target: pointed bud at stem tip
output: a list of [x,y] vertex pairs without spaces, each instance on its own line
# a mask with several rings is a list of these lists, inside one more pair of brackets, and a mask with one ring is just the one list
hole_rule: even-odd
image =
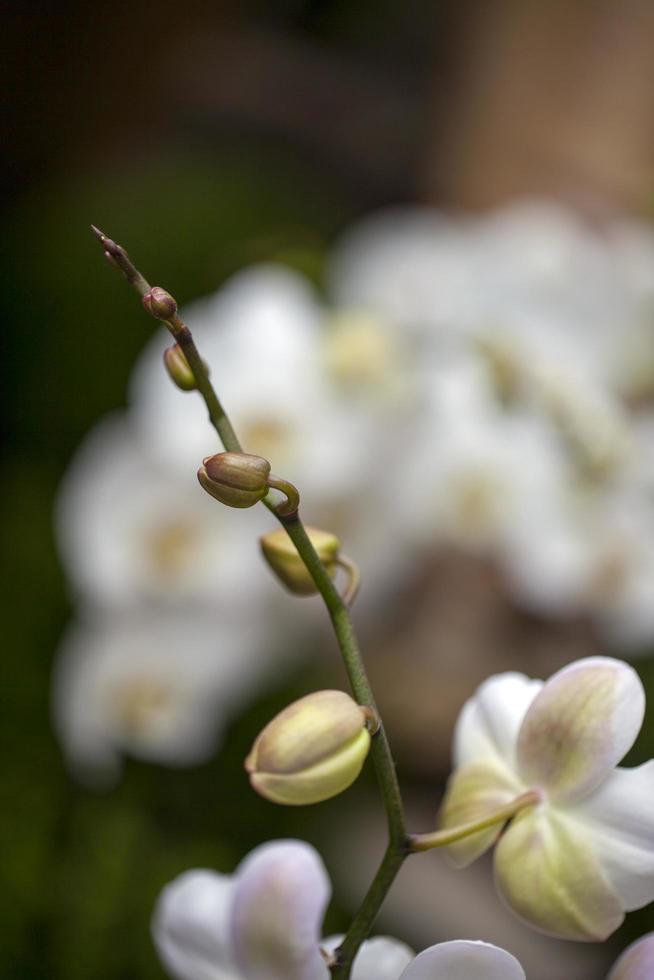
[[410,852],[416,852],[425,851],[449,845],[495,825],[504,823],[526,808],[535,806],[542,802],[542,797],[538,790],[531,790],[522,794],[509,803],[492,810],[479,819],[425,834],[410,835]]
[[369,728],[370,709],[360,706],[344,691],[327,690],[313,693],[289,705],[266,726],[257,738],[244,764],[253,788],[271,802],[287,805],[306,805],[329,799],[349,787],[358,777],[370,747],[371,739]]
[[171,319],[177,312],[177,304],[175,300],[166,290],[161,287],[155,286],[143,296],[142,301],[144,308],[156,319],[165,321]]
[[[176,344],[171,347],[166,349],[163,356],[165,366],[168,374],[172,381],[180,390],[187,391],[196,390],[197,386],[194,374],[180,346]],[[209,367],[203,362],[207,375],[209,375]]]
[[246,453],[224,452],[205,458],[197,474],[199,482],[206,491],[216,499],[228,506],[247,509],[263,499],[271,488],[278,490],[285,494],[287,499],[274,508],[278,515],[287,517],[296,513],[299,505],[299,493],[292,484],[271,474],[269,462],[261,457]]
[[[284,531],[280,529],[261,538],[260,544],[264,558],[277,577],[291,593],[298,595],[315,595],[318,590],[311,575],[294,545]],[[342,597],[345,604],[350,605],[356,597],[360,583],[360,576],[358,568],[354,562],[340,552],[340,540],[334,535],[316,528],[305,528],[313,546],[330,577],[334,578],[339,567],[347,573],[347,584]]]

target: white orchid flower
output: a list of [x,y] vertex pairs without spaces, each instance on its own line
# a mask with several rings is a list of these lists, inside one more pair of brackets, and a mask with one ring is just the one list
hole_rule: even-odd
[[[231,876],[204,870],[187,871],[166,887],[158,899],[152,922],[153,939],[164,966],[173,980],[328,980],[329,974],[324,953],[334,951],[342,937],[319,938],[323,917],[332,889],[321,858],[312,847],[296,840],[268,842],[254,850]],[[351,980],[526,980],[519,963],[508,953],[489,944],[464,941],[449,942],[434,946],[416,956],[407,946],[391,938],[378,937],[364,943],[354,962]]]
[[56,527],[61,557],[77,596],[97,607],[115,609],[153,603],[208,602],[232,610],[236,605],[252,607],[271,593],[269,577],[260,561],[256,546],[249,546],[243,537],[243,519],[254,536],[269,527],[263,515],[247,513],[240,522],[230,511],[209,498],[197,483],[194,467],[184,475],[169,466],[154,464],[124,414],[117,413],[102,420],[82,442],[61,484],[56,509]]
[[205,761],[214,750],[219,734],[254,690],[260,690],[279,663],[252,619],[239,618],[229,619],[195,610],[158,612],[156,616],[142,613],[120,618],[112,616],[70,626],[61,641],[54,669],[52,703],[54,725],[71,768],[83,780],[109,786],[118,778],[123,754],[171,766],[188,766]]
[[565,938],[592,941],[604,939],[620,925],[626,911],[639,908],[654,900],[654,760],[631,770],[616,766],[634,742],[643,721],[645,699],[642,685],[635,671],[624,662],[600,657],[579,660],[556,673],[545,683],[514,672],[489,678],[465,705],[457,723],[454,740],[454,766],[443,807],[441,824],[445,829],[481,819],[527,793],[533,804],[519,811],[506,828],[507,817],[447,848],[457,864],[466,865],[497,842],[494,858],[496,885],[511,909],[536,929]]

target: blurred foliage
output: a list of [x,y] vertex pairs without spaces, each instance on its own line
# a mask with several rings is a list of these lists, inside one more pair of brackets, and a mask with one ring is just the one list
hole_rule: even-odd
[[[350,213],[338,190],[277,150],[231,149],[216,155],[162,159],[128,172],[106,170],[64,183],[42,184],[16,204],[5,227],[3,245],[13,261],[4,285],[6,353],[1,365],[4,396],[3,529],[0,552],[5,573],[3,625],[4,688],[8,695],[3,717],[5,799],[0,824],[5,847],[3,928],[0,932],[0,958],[6,980],[161,977],[147,927],[156,894],[167,881],[187,867],[202,866],[231,871],[250,847],[273,836],[311,836],[306,814],[274,807],[251,793],[241,763],[258,729],[291,698],[307,691],[307,677],[285,678],[233,726],[217,759],[200,768],[182,772],[128,762],[122,784],[112,793],[97,795],[75,785],[67,773],[49,724],[49,681],[53,652],[70,611],[53,541],[50,506],[60,476],[81,435],[105,412],[124,403],[126,383],[133,361],[155,326],[140,308],[137,298],[105,263],[88,227],[91,220],[126,246],[146,275],[172,290],[181,303],[215,289],[228,274],[251,261],[282,258],[318,279],[326,240]],[[320,818],[339,822],[344,812],[338,801],[323,808]],[[345,925],[336,907],[330,928]]]

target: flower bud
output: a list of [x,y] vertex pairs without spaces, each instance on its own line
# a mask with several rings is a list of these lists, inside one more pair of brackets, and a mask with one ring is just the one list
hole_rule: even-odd
[[204,489],[215,498],[228,506],[239,508],[251,507],[266,495],[268,488],[268,477],[270,473],[270,463],[261,457],[245,453],[223,452],[203,459],[203,465],[198,471],[198,479]]
[[[290,592],[299,595],[314,595],[317,591],[315,584],[296,548],[284,530],[280,529],[263,536],[260,542],[263,555],[271,569]],[[314,547],[330,576],[335,577],[338,564],[340,545],[339,539],[331,533],[307,526],[306,531]]]
[[144,295],[142,301],[145,308],[153,317],[159,320],[167,320],[173,317],[177,311],[177,304],[173,297],[162,287],[153,287],[149,292]]
[[359,774],[370,747],[370,735],[366,725],[368,713],[343,691],[326,690],[313,693],[289,705],[266,726],[257,738],[245,763],[252,787],[269,801],[289,805],[303,805],[320,802],[336,795],[351,785]]
[[164,350],[164,363],[168,374],[175,385],[183,391],[190,391],[195,390],[196,386],[195,376],[182,350],[178,344]]

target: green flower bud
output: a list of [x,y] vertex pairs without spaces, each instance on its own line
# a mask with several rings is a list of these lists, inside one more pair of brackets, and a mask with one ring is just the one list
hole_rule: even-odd
[[326,690],[313,693],[289,705],[266,726],[257,738],[244,764],[253,788],[268,800],[285,805],[304,805],[320,802],[336,795],[351,785],[359,774],[369,750],[371,737],[367,727],[369,712],[342,691]]
[[194,374],[182,350],[178,344],[164,350],[164,363],[168,374],[175,385],[183,391],[191,391],[196,389],[196,383]]
[[177,312],[177,304],[173,297],[162,287],[154,287],[142,297],[142,302],[146,310],[155,318],[159,320],[167,320],[172,318]]
[[[262,537],[260,543],[265,560],[279,579],[290,592],[299,595],[314,595],[317,590],[314,582],[302,559],[283,528]],[[339,563],[340,541],[334,534],[306,526],[306,531],[314,547],[330,576],[334,578]]]
[[197,471],[198,479],[204,489],[215,498],[228,506],[239,508],[247,508],[253,506],[265,496],[268,490],[268,479],[270,472],[270,463],[261,457],[245,453],[223,452],[203,459],[203,466]]

